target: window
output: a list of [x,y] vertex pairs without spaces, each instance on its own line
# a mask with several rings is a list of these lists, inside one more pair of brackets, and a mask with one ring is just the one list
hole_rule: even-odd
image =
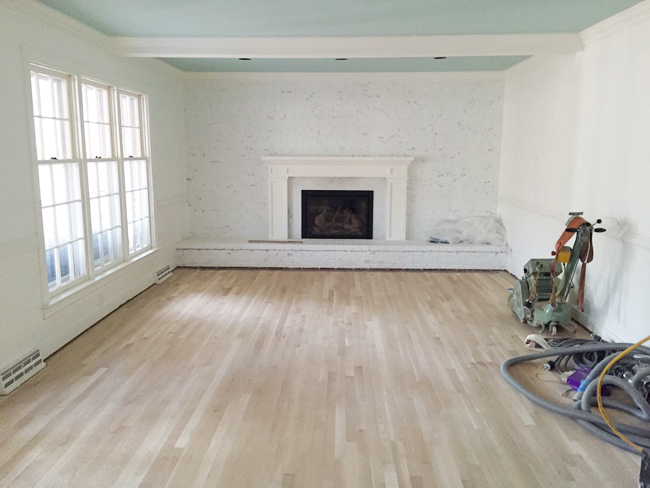
[[149,211],[148,160],[144,158],[145,152],[143,147],[142,130],[142,119],[140,115],[143,111],[141,106],[142,100],[131,94],[120,92],[120,124],[122,131],[122,150],[125,157],[124,164],[126,199],[129,245],[129,253],[135,253],[150,246],[150,216]]
[[33,65],[31,75],[34,124],[48,288],[53,295],[87,279],[95,278],[102,272],[151,248],[151,228],[148,141],[146,122],[146,100],[144,96],[84,78]]

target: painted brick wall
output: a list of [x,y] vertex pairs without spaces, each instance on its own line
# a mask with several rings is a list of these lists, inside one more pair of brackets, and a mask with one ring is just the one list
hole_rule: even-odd
[[267,155],[320,156],[412,156],[416,158],[409,171],[409,215],[407,229],[407,239],[427,239],[436,220],[465,214],[483,214],[496,211],[504,84],[496,79],[412,80],[405,74],[402,81],[380,82],[337,82],[325,77],[323,81],[305,80],[300,78],[278,81],[258,79],[227,80],[219,79],[194,79],[185,82],[185,121],[190,235],[212,237],[267,238],[268,232],[266,170],[260,158]]

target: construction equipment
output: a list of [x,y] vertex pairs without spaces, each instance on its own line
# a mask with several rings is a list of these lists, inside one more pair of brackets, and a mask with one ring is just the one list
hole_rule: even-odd
[[[573,286],[573,279],[579,262],[582,263],[578,291],[577,308],[584,312],[584,288],[586,272],[586,264],[593,260],[592,236],[594,232],[605,232],[605,228],[597,228],[582,218],[582,212],[571,212],[565,230],[558,240],[552,253],[553,258],[530,259],[524,267],[524,277],[516,282],[508,299],[508,305],[522,322],[548,329],[551,334],[555,335],[558,326],[571,327],[571,312],[572,306],[568,301],[570,291]],[[572,248],[566,245],[575,235],[575,240]],[[595,224],[601,224],[600,218]]]

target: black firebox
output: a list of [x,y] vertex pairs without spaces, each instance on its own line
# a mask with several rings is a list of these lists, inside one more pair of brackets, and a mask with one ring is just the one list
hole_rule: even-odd
[[372,239],[373,219],[373,191],[315,190],[302,190],[302,238],[345,239]]

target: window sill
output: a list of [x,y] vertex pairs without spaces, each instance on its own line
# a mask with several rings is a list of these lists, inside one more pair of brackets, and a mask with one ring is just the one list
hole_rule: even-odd
[[107,270],[91,279],[87,280],[80,284],[60,294],[53,297],[41,307],[43,311],[43,318],[46,319],[67,307],[93,293],[123,276],[122,271],[127,268],[138,267],[149,262],[160,248],[152,248],[128,261],[122,263]]

